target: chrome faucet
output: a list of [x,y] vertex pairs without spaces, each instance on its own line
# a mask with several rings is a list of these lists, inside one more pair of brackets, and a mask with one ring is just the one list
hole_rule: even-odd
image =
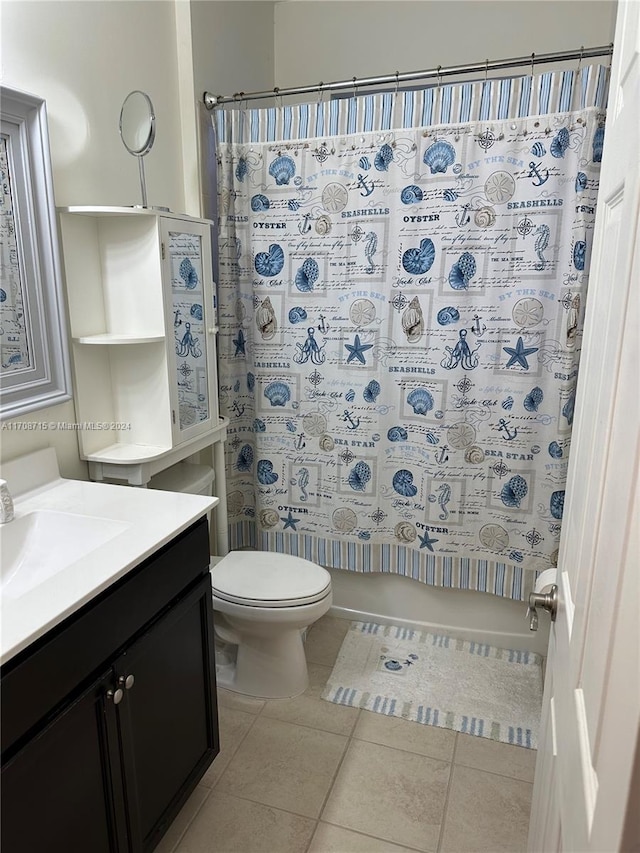
[[14,517],[14,504],[6,480],[0,479],[0,524],[3,524],[12,521]]

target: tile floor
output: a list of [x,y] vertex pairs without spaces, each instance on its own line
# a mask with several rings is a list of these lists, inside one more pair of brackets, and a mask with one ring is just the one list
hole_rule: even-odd
[[536,752],[327,702],[319,699],[350,622],[325,616],[309,630],[306,647],[311,683],[304,695],[291,700],[256,700],[219,690],[220,752],[158,847],[156,853],[407,853],[413,851],[452,853],[514,853],[525,850]]

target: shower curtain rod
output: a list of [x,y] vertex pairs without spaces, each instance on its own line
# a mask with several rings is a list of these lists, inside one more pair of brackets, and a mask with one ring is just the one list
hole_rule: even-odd
[[362,78],[326,83],[281,89],[277,86],[272,90],[247,93],[241,92],[226,96],[204,92],[203,99],[205,106],[209,110],[226,103],[230,103],[275,97],[351,89],[357,93],[358,88],[391,84],[396,84],[421,79],[441,79],[450,75],[478,73],[523,66],[530,64],[533,72],[534,65],[556,62],[588,59],[600,56],[612,56],[613,44],[603,46],[566,51],[560,51],[537,55],[533,53],[529,56],[500,60],[496,60],[446,67],[439,66],[435,69],[422,71],[389,74],[384,76]]

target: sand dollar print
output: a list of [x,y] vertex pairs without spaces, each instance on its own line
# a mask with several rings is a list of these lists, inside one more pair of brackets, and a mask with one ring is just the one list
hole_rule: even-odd
[[239,490],[235,490],[227,495],[227,509],[230,515],[238,514],[242,509],[244,505],[244,498],[243,493]]
[[478,535],[481,543],[490,550],[500,551],[509,546],[509,534],[503,527],[497,524],[487,524],[481,528]]
[[503,204],[509,201],[513,197],[516,187],[514,179],[510,173],[505,171],[496,171],[486,179],[484,188],[487,199],[493,204]]
[[332,516],[332,520],[334,527],[343,533],[349,533],[355,529],[357,522],[357,515],[353,510],[347,507],[340,507],[333,512]]
[[341,184],[333,182],[327,185],[322,192],[322,204],[326,211],[330,213],[337,213],[343,210],[346,206],[348,199],[348,190]]
[[447,435],[447,440],[450,446],[455,449],[463,449],[474,443],[476,436],[476,430],[472,425],[465,422],[459,422],[448,428]]
[[521,328],[529,328],[534,326],[541,322],[544,314],[544,306],[540,301],[534,298],[525,298],[518,301],[514,306],[512,313],[514,322]]
[[306,433],[311,436],[322,436],[326,431],[327,425],[327,421],[325,416],[318,412],[313,412],[304,416],[303,421],[303,428]]
[[370,324],[376,317],[376,309],[374,303],[367,299],[358,299],[351,305],[349,313],[352,323],[356,326],[361,327]]

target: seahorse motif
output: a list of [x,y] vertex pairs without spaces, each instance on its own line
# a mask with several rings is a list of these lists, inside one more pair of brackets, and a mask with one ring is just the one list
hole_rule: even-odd
[[449,518],[449,513],[446,507],[450,500],[451,494],[451,489],[449,485],[445,483],[440,485],[438,492],[439,492],[438,503],[443,511],[441,513],[438,518],[443,521]]
[[297,484],[301,491],[300,501],[306,501],[308,497],[307,487],[309,483],[309,471],[305,468],[301,468],[298,474]]
[[369,232],[366,236],[364,250],[369,266],[367,270],[370,273],[374,271],[373,255],[375,254],[377,246],[377,235],[373,232]]
[[549,227],[546,225],[539,225],[535,233],[537,236],[534,247],[540,263],[535,264],[535,270],[543,270],[546,264],[546,260],[543,254],[549,243],[550,231]]

